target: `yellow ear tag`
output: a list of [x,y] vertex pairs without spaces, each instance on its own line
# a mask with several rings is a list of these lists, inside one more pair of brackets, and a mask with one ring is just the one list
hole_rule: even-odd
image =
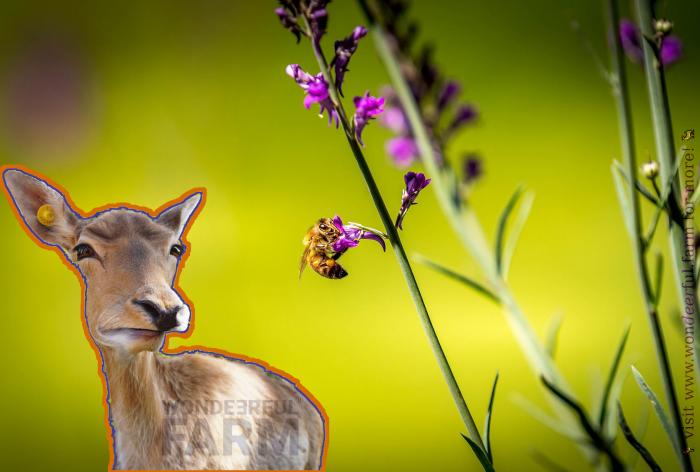
[[47,227],[53,226],[56,219],[56,215],[54,210],[52,206],[48,204],[44,204],[37,211],[36,217],[37,217],[38,222]]

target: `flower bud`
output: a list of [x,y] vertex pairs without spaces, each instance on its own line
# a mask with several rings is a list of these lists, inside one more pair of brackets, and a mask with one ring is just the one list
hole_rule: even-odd
[[663,35],[667,35],[672,31],[673,27],[673,23],[666,19],[659,19],[654,21],[654,27],[655,31]]
[[655,161],[651,161],[642,165],[642,172],[644,176],[648,179],[653,179],[657,177],[659,173],[659,164]]

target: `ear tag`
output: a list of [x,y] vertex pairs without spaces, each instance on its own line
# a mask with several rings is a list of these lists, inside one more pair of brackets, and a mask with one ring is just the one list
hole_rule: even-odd
[[55,212],[52,206],[48,204],[44,204],[37,211],[36,215],[37,219],[43,226],[50,227],[55,224],[56,216]]

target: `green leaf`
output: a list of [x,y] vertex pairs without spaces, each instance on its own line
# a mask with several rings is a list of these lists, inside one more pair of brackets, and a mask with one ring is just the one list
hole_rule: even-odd
[[[636,427],[633,435],[641,441],[644,439],[649,425],[650,409],[648,404],[644,402],[641,412],[638,416]],[[626,456],[626,462],[630,470],[636,470],[636,464],[640,457],[634,450],[631,450]]]
[[609,409],[612,406],[610,401],[611,391],[616,378],[620,363],[629,335],[630,327],[628,326],[625,330],[619,343],[609,372],[603,393],[600,405],[600,411],[598,421],[598,427],[603,431]]
[[626,187],[622,177],[624,172],[617,161],[613,161],[612,168],[613,179],[619,204],[623,214],[623,218],[628,232],[631,237],[634,237],[634,217],[631,209],[629,205],[629,196],[628,198]]
[[528,218],[532,208],[534,200],[534,192],[527,192],[524,196],[506,244],[505,246],[503,258],[503,277],[506,279],[518,240]]
[[523,192],[523,188],[519,186],[509,200],[500,216],[497,229],[495,249],[496,265],[498,273],[502,275],[503,274],[504,240],[508,218],[513,210]]
[[628,424],[625,417],[620,402],[617,403],[618,409],[618,419],[621,431],[630,445],[634,448],[645,461],[653,472],[661,472],[662,470],[651,454],[641,443],[635,436]]
[[534,462],[538,463],[542,468],[551,472],[570,472],[566,468],[560,465],[550,458],[545,454],[537,450],[534,450],[531,455]]
[[462,436],[467,442],[472,449],[475,455],[479,461],[486,472],[495,472],[493,466],[485,452],[473,441],[468,437],[462,433]]
[[659,401],[656,395],[647,383],[641,373],[633,366],[630,366],[636,381],[642,391],[648,399],[653,407],[657,416],[663,427],[675,451],[681,451],[671,423],[663,407]]
[[583,406],[574,399],[551,382],[546,377],[542,376],[540,378],[544,386],[556,397],[561,401],[576,414],[582,427],[590,440],[590,444],[607,457],[612,471],[624,471],[624,465],[613,450],[611,446],[601,435],[599,431],[591,422]]
[[694,191],[692,195],[689,200],[695,207],[700,199],[700,185],[698,185],[696,189]]
[[555,314],[550,322],[547,332],[545,347],[547,352],[552,359],[554,359],[560,330],[563,319],[563,315],[559,314]]
[[436,271],[473,289],[487,298],[497,303],[501,303],[497,295],[480,283],[464,275],[458,273],[424,256],[418,254],[413,256],[415,261]]
[[486,452],[488,456],[490,462],[493,463],[493,455],[491,447],[490,439],[490,435],[492,414],[496,390],[497,385],[499,378],[499,373],[497,373],[494,380],[490,396],[487,410],[485,420],[484,432],[484,436]]
[[659,199],[654,195],[645,187],[641,183],[635,176],[631,178],[624,167],[619,162],[615,160],[613,164],[614,169],[618,171],[628,184],[634,184],[635,189],[644,197],[652,203],[652,204],[657,205],[659,204]]
[[516,393],[513,397],[513,402],[525,411],[532,417],[555,432],[563,436],[576,443],[584,444],[588,440],[583,436],[581,435],[579,430],[573,427],[569,427],[553,418],[524,396]]

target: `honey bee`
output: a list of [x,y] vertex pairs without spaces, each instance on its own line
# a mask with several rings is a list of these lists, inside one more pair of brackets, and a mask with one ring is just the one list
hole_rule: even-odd
[[301,259],[299,275],[300,277],[304,269],[307,264],[317,273],[329,279],[340,279],[348,275],[344,268],[336,261],[343,253],[333,251],[332,244],[339,239],[341,233],[332,222],[330,218],[321,218],[308,231],[303,240],[305,248]]

